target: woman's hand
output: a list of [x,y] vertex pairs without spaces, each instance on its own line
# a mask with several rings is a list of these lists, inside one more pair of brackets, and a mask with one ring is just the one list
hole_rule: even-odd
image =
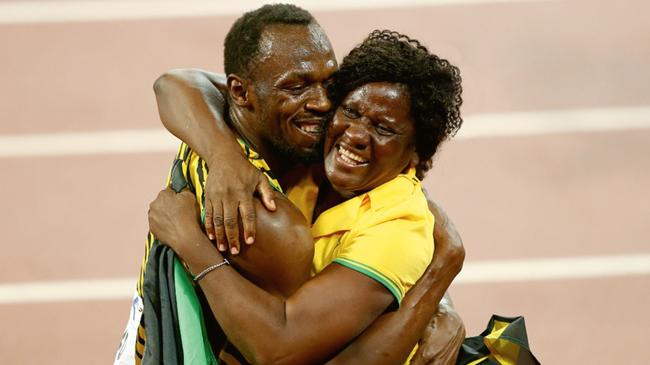
[[178,255],[182,257],[184,252],[193,245],[192,238],[199,234],[203,234],[199,224],[198,205],[195,197],[193,193],[186,189],[178,193],[168,188],[159,193],[155,200],[150,203],[148,215],[150,230],[159,241],[171,247]]

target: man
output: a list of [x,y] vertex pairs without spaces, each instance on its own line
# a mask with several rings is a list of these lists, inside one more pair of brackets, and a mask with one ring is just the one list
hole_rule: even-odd
[[[263,196],[266,207],[274,209],[266,179],[277,175],[276,189],[289,189],[302,172],[293,170],[296,160],[307,159],[317,151],[324,115],[331,107],[325,91],[325,84],[336,69],[336,63],[329,41],[320,27],[306,11],[292,6],[274,5],[261,8],[240,18],[231,30],[226,40],[225,58],[230,124],[239,139],[238,145],[225,125],[205,121],[214,117],[215,107],[203,102],[203,98],[220,100],[220,95],[212,88],[206,88],[199,74],[195,74],[198,89],[187,85],[187,74],[168,74],[157,81],[156,90],[162,122],[178,137],[189,142],[195,153],[185,147],[180,154],[184,173],[189,179],[205,214],[206,230],[215,237],[219,248],[223,251],[229,243],[232,261],[250,280],[280,295],[290,294],[303,273],[285,276],[278,268],[290,265],[292,261],[304,259],[309,248],[295,249],[296,245],[287,246],[285,240],[274,239],[290,227],[292,219],[300,219],[282,197],[277,197],[278,206],[274,214],[259,207],[255,209],[251,191],[256,190]],[[371,363],[373,354],[363,349],[372,348],[377,356],[377,343],[381,343],[386,352],[393,346],[409,349],[412,344],[398,334],[405,328],[423,328],[444,291],[460,268],[463,254],[459,239],[444,215],[437,214],[436,233],[446,232],[451,234],[435,239],[442,247],[437,253],[448,257],[437,257],[422,282],[410,291],[401,309],[382,317],[333,361]],[[237,211],[243,217],[244,241],[254,245],[243,250],[238,246]],[[214,186],[241,186],[245,186],[219,200],[214,197]],[[462,339],[462,326],[451,335],[441,332],[431,338]],[[258,163],[257,169],[250,164],[220,164],[223,160]],[[442,315],[435,323],[440,326],[453,316]],[[216,152],[213,148],[215,138],[225,145]],[[255,255],[269,247],[274,249],[264,255]],[[211,173],[207,188],[205,184],[208,167]],[[271,253],[276,266],[267,265]],[[443,250],[451,241],[456,249]],[[439,270],[445,266],[450,268],[446,273]],[[137,342],[143,342],[145,336],[141,335]],[[244,149],[245,160],[241,152],[240,143]]]

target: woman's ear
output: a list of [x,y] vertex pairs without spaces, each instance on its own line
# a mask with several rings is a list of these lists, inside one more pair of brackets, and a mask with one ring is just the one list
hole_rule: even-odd
[[249,83],[244,79],[234,74],[232,74],[227,76],[227,89],[230,97],[233,103],[241,107],[248,107],[251,105],[249,88]]
[[411,157],[409,161],[409,168],[416,168],[420,161],[419,157],[416,151],[415,150],[411,153]]
[[409,169],[414,168],[416,168],[419,163],[419,157],[416,151],[413,151],[410,156],[409,161],[408,159],[408,164],[402,173],[407,173]]

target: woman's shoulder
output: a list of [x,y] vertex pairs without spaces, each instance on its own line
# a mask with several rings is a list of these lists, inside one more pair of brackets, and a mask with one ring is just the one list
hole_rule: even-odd
[[399,219],[403,219],[411,221],[421,221],[426,224],[430,221],[432,230],[433,224],[433,216],[428,208],[426,196],[422,190],[422,186],[419,180],[415,181],[404,175],[400,175],[393,180],[391,185],[387,186],[382,186],[380,191],[376,189],[368,193],[368,208],[365,214],[367,222],[364,224],[380,224],[381,222]]

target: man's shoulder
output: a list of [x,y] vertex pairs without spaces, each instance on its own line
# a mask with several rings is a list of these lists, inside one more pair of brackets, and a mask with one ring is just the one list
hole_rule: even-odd
[[286,297],[299,288],[309,277],[313,255],[313,241],[309,227],[301,212],[284,196],[279,196],[275,198],[277,210],[273,212],[266,210],[262,204],[256,198],[257,226],[255,243],[251,246],[244,246],[240,254],[232,258],[238,269],[248,278],[267,291]]

